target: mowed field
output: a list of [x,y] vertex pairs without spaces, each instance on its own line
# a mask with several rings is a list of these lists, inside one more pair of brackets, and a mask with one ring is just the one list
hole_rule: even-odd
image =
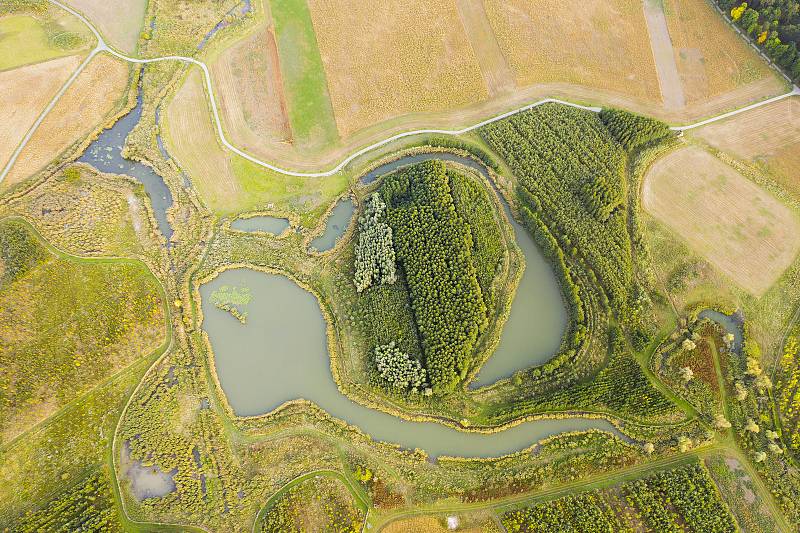
[[142,28],[148,0],[67,0],[66,3],[86,16],[98,29],[107,42],[126,53],[131,53],[135,52],[140,33]]
[[269,159],[269,153],[264,149],[266,145],[290,141],[291,134],[284,95],[276,44],[272,29],[265,24],[261,24],[254,32],[225,49],[214,58],[210,64],[213,82],[225,128],[233,144],[250,153]]
[[0,168],[4,167],[16,148],[38,116],[81,62],[81,58],[77,56],[70,56],[0,72],[0,145]]
[[769,173],[785,188],[800,199],[800,97],[791,97],[691,131],[691,135],[700,138],[714,147],[758,166]]
[[664,8],[676,63],[682,83],[687,105],[698,107],[697,111],[709,114],[783,92],[785,84],[760,56],[731,28],[707,0],[663,0]]
[[744,177],[731,167],[699,147],[689,146],[672,152],[655,163],[646,176],[643,191],[644,209],[684,239],[691,248],[744,289],[757,296],[762,295],[780,276],[792,262],[800,249],[800,223],[796,215],[777,199]]
[[513,70],[518,86],[543,83],[562,82],[613,92],[660,104],[661,96],[641,0],[542,0],[534,2],[527,0],[485,0],[486,11],[499,43]]
[[101,126],[122,106],[129,79],[129,64],[104,53],[96,56],[87,66],[46,117],[29,141],[4,181],[4,185],[9,186],[21,181],[42,169],[67,148]]
[[256,209],[272,209],[280,211],[302,211],[305,217],[318,217],[332,199],[340,194],[347,186],[347,176],[341,173],[329,178],[303,178],[274,174],[224,149],[218,141],[204,90],[204,82],[199,69],[193,69],[168,105],[163,130],[169,152],[189,175],[196,190],[209,208],[221,214],[229,214]]
[[309,6],[326,75],[337,126],[341,136],[346,137],[367,126],[408,113],[445,111],[481,101],[489,96],[478,61],[461,23],[455,0],[429,1],[388,0],[381,2],[365,2],[358,0],[309,0]]

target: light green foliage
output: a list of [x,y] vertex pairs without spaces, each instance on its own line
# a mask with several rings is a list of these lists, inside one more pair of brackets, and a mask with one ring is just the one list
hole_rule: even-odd
[[[517,178],[523,204],[546,225],[566,254],[580,257],[596,275],[601,285],[620,312],[624,311],[632,276],[631,244],[627,228],[627,217],[624,209],[612,209],[619,202],[627,198],[624,176],[626,155],[596,114],[556,104],[547,104],[480,128],[480,134],[506,161]],[[587,177],[603,176],[602,196],[608,197],[594,208],[584,200],[586,193],[585,186]],[[589,196],[601,196],[591,186]],[[596,216],[595,212],[601,215],[608,212],[610,217]]]
[[385,221],[386,205],[377,191],[367,199],[363,214],[359,218],[359,237],[355,252],[355,270],[354,281],[359,293],[375,284],[393,284],[397,279],[395,264],[395,255],[392,239],[392,229]]
[[618,142],[628,151],[634,151],[650,143],[661,141],[673,135],[668,125],[660,121],[621,110],[606,108],[600,114],[600,118]]
[[419,361],[398,349],[393,342],[387,345],[377,346],[374,351],[375,363],[381,378],[388,382],[392,387],[417,393],[426,383],[426,372]]
[[125,260],[83,260],[53,254],[46,250],[26,224],[18,220],[0,221],[0,235],[4,261],[11,265],[12,281],[3,281],[0,287],[0,428],[13,434],[24,429],[51,411],[65,404],[103,379],[157,348],[165,336],[163,301],[157,284],[143,263]]
[[357,507],[353,505],[352,499],[340,480],[329,477],[315,477],[288,489],[273,505],[265,515],[259,525],[259,530],[266,533],[299,533],[307,531],[323,531],[331,533],[355,533],[360,531],[363,517]]
[[0,4],[0,55],[0,71],[34,63],[41,62],[76,53],[88,42],[84,35],[67,29],[53,18],[47,8],[32,7],[23,9],[11,6],[11,13],[20,13],[3,16],[8,7]]
[[96,472],[77,485],[67,490],[40,510],[26,514],[15,528],[15,531],[30,533],[46,531],[51,532],[71,532],[75,531],[96,532],[122,531],[115,506],[111,487],[103,472]]
[[212,294],[212,300],[215,304],[222,305],[226,304],[231,305],[244,306],[250,303],[252,296],[248,287],[235,287],[224,285],[216,289]]
[[403,268],[408,286],[416,324],[420,334],[428,376],[434,388],[449,389],[469,370],[477,337],[487,325],[487,312],[472,260],[473,241],[469,225],[456,213],[444,163],[440,161],[428,161],[400,171],[385,178],[381,191],[389,207],[388,217],[393,233],[396,255]]

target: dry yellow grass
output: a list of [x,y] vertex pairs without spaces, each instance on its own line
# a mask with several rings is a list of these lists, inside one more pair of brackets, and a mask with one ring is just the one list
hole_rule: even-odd
[[193,185],[213,208],[218,201],[235,198],[239,193],[239,186],[226,154],[218,144],[204,92],[202,75],[198,69],[193,69],[168,106],[166,116],[169,132],[168,138],[170,154],[175,157],[191,177]]
[[664,0],[664,7],[677,65],[688,106],[740,89],[739,101],[745,102],[758,97],[777,93],[784,89],[784,84],[752,48],[745,43],[706,0]]
[[[447,533],[452,530],[448,528],[444,518],[439,518],[432,516],[421,516],[394,521],[381,529],[381,533],[405,533],[409,532],[442,533]],[[495,522],[489,518],[485,518],[474,525],[465,527],[459,526],[457,531],[461,533],[494,533],[500,531]]]
[[0,168],[4,167],[18,145],[38,116],[80,62],[80,56],[71,56],[0,72],[0,145]]
[[767,171],[788,190],[800,199],[800,99],[795,97],[776,102],[694,130],[691,134],[699,137],[711,145],[736,157],[743,158]]
[[289,140],[291,136],[288,120],[274,35],[271,29],[263,24],[255,32],[222,51],[213,61],[210,66],[224,125],[232,143],[250,153],[269,158],[273,155],[266,150],[267,145]]
[[67,4],[84,14],[99,30],[108,43],[127,53],[132,53],[136,50],[136,46],[143,23],[147,5],[147,0],[119,0],[115,1],[103,0],[67,0]]
[[539,83],[564,82],[624,94],[649,101],[660,102],[661,96],[641,0],[542,0],[534,2],[527,0],[485,0],[486,11],[503,52],[508,59],[519,85],[531,85]]
[[777,199],[744,177],[731,167],[699,147],[689,146],[671,153],[655,163],[646,176],[643,194],[643,204],[646,210],[684,239],[691,248],[744,289],[757,296],[762,295],[780,276],[792,262],[800,249],[800,223],[796,215]]
[[38,172],[70,146],[87,135],[107,121],[121,107],[129,79],[129,68],[127,63],[106,54],[100,54],[93,59],[46,117],[29,141],[5,181],[7,185],[12,185]]
[[485,100],[488,94],[476,56],[464,32],[454,0],[444,0],[439,2],[388,0],[381,2],[309,0],[309,6],[326,75],[338,130],[343,137],[369,125],[409,113],[443,111]]

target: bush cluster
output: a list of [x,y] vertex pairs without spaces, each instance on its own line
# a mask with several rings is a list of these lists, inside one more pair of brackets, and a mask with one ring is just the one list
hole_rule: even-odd
[[427,380],[426,371],[418,360],[403,352],[392,342],[388,344],[376,346],[374,352],[375,364],[382,379],[389,383],[392,387],[417,393],[425,387]]
[[375,284],[392,284],[397,280],[392,234],[392,229],[385,221],[386,206],[379,193],[375,192],[367,199],[363,214],[359,218],[359,237],[355,252],[355,269],[354,282],[359,293]]

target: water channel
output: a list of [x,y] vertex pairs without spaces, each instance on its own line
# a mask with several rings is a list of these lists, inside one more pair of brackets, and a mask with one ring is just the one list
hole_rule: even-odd
[[[395,443],[406,448],[422,448],[432,456],[453,455],[468,457],[491,457],[520,450],[543,438],[562,432],[597,429],[620,434],[609,421],[578,418],[532,421],[492,435],[461,432],[436,423],[410,422],[355,403],[340,393],[331,375],[324,321],[315,297],[284,276],[266,274],[247,269],[227,270],[200,288],[204,318],[203,326],[209,336],[221,385],[231,406],[239,416],[266,414],[288,400],[302,398],[314,402],[335,417],[357,426],[377,440]],[[555,276],[527,233],[512,220],[517,241],[526,257],[527,266],[497,351],[478,377],[478,384],[492,382],[519,369],[544,362],[558,349],[566,324],[566,313]],[[212,304],[211,293],[225,285],[249,288],[252,299],[247,307],[248,317],[246,325]],[[376,176],[422,160],[434,158],[456,160],[485,172],[478,164],[468,159],[437,153],[404,158],[376,169]],[[342,216],[338,235],[328,236],[331,247],[352,215],[352,203],[349,212]]]
[[351,220],[355,209],[352,199],[348,198],[350,197],[339,200],[326,221],[326,228],[323,234],[317,237],[311,242],[310,247],[320,252],[324,252],[333,248],[339,238],[343,235]]

